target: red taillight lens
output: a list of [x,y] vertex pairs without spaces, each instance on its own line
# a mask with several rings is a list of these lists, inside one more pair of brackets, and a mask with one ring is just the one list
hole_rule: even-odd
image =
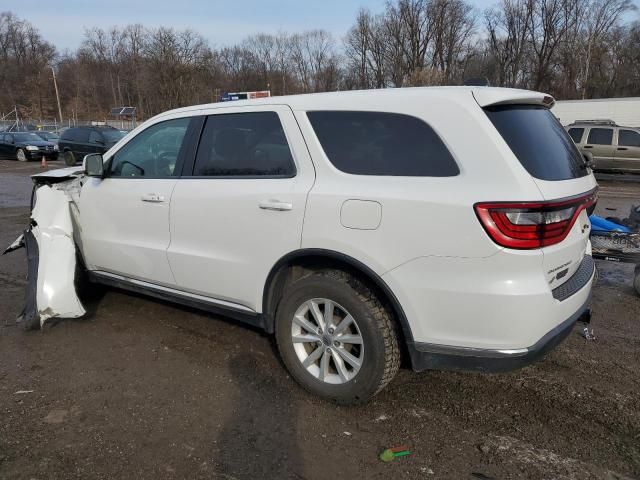
[[597,197],[595,190],[587,194],[558,201],[544,202],[495,202],[479,203],[474,206],[477,215],[483,226],[493,241],[502,246],[515,249],[532,249],[544,247],[556,244],[565,239],[581,211],[595,204]]

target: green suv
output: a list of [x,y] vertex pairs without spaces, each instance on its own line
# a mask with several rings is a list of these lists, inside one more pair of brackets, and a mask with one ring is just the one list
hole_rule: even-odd
[[583,154],[592,156],[594,171],[614,171],[626,173],[640,173],[640,128],[620,126],[610,120],[585,120],[575,122],[565,127],[569,134]]

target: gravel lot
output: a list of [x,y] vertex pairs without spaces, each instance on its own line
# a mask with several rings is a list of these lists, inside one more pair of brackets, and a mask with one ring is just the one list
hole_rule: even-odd
[[[90,315],[84,320],[63,321],[40,332],[25,333],[13,323],[23,304],[26,264],[23,250],[0,258],[0,478],[50,479],[97,478],[213,478],[228,479],[273,478],[315,479],[342,478],[629,478],[640,477],[640,300],[631,287],[632,266],[598,262],[600,278],[593,295],[593,326],[598,340],[586,342],[577,327],[567,340],[540,363],[509,374],[491,375],[401,370],[394,382],[368,405],[354,408],[336,407],[305,394],[285,373],[270,337],[229,320],[115,290],[99,290],[84,300]],[[27,176],[40,170],[39,165],[0,161],[0,248],[12,242],[27,223],[30,186]],[[606,215],[625,214],[633,198],[640,200],[640,183],[605,180],[598,209]],[[388,465],[376,459],[384,448],[405,444],[413,454]]]

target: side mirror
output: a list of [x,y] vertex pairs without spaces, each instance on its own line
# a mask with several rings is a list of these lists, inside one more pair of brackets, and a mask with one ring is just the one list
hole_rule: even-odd
[[593,169],[594,165],[593,153],[589,152],[583,152],[583,156],[585,163],[586,167]]
[[83,165],[84,171],[87,176],[95,177],[104,178],[104,171],[103,158],[101,154],[89,154],[84,157],[83,161]]

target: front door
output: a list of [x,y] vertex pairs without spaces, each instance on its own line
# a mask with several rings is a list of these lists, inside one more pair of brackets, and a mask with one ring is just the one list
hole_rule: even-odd
[[261,107],[230,107],[214,109],[208,112],[198,149],[192,176],[179,179],[171,201],[171,243],[167,253],[178,288],[260,311],[263,287],[269,271],[279,259],[300,246],[306,199],[315,179],[315,172],[301,134],[290,107],[272,105]]
[[640,132],[633,130],[620,128],[618,131],[618,140],[615,155],[615,168],[626,171],[632,171],[635,173],[640,173]]
[[182,167],[186,149],[185,135],[190,122],[189,117],[156,123],[137,135],[105,159],[106,179],[91,178],[83,185],[80,204],[82,249],[88,267],[93,270],[99,270],[160,284],[171,285],[175,282],[167,260],[166,251],[170,241],[169,222],[169,210],[171,196]]
[[592,127],[590,130],[585,144],[583,148],[585,152],[591,152],[593,156],[595,167],[598,170],[614,169],[615,148],[613,144],[613,128]]

